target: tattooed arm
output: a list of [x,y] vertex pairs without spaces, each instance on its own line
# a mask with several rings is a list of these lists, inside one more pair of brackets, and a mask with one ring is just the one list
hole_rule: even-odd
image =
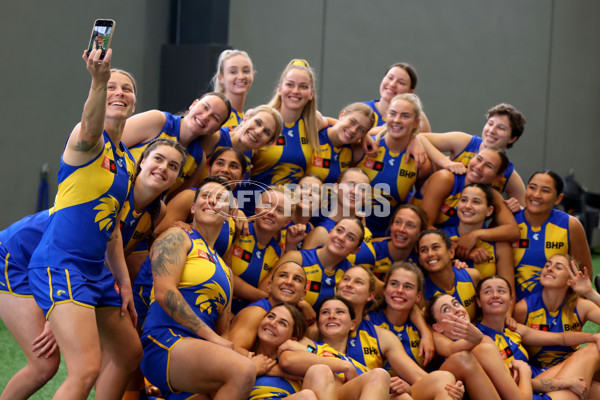
[[179,290],[178,286],[185,265],[187,254],[191,246],[191,241],[185,232],[179,228],[170,228],[162,234],[154,243],[151,250],[151,261],[154,285],[154,293],[155,299],[168,314],[178,323],[198,336],[214,343],[232,348],[231,343],[217,334],[196,315]]

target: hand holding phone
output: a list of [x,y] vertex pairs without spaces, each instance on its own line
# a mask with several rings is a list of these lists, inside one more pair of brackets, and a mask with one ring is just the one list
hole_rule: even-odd
[[110,47],[110,44],[114,30],[116,24],[114,20],[106,19],[97,19],[94,24],[90,40],[88,47],[88,55],[93,49],[97,48],[102,50],[100,57],[101,60],[105,57],[107,49]]

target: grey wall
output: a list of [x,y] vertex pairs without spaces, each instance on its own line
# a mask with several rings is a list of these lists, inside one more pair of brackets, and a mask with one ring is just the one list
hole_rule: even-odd
[[[600,25],[600,3],[595,0],[508,0],[493,3],[468,0],[302,0],[230,0],[229,42],[233,47],[248,50],[259,72],[246,105],[251,106],[269,101],[284,65],[292,58],[306,58],[317,71],[319,107],[324,114],[335,116],[344,104],[378,97],[378,85],[387,67],[398,60],[413,63],[419,74],[418,92],[435,131],[461,130],[478,135],[484,123],[484,111],[498,102],[511,102],[525,114],[528,121],[525,134],[509,155],[525,179],[535,170],[546,166],[564,175],[573,167],[578,179],[591,189],[600,192],[600,183],[595,175],[600,169],[598,130],[600,115]],[[0,114],[3,120],[0,135],[0,181],[4,190],[0,200],[0,229],[35,210],[40,166],[47,161],[50,165],[51,203],[55,193],[58,162],[65,139],[79,119],[90,81],[80,56],[87,43],[95,17],[116,18],[113,65],[131,71],[139,82],[138,112],[158,106],[160,47],[168,40],[169,2],[165,0],[107,0],[100,2],[24,0],[0,2],[0,55]]]
[[379,82],[388,66],[397,61],[409,62],[416,67],[419,77],[417,90],[435,132],[458,130],[479,135],[485,121],[484,113],[490,107],[501,102],[512,103],[525,114],[527,121],[525,134],[508,154],[525,180],[537,169],[550,168],[563,175],[573,168],[577,178],[591,190],[600,191],[600,181],[595,177],[600,165],[598,131],[600,115],[600,27],[597,22],[600,12],[600,3],[594,0],[572,1],[568,0],[480,2],[469,0],[374,0],[314,0],[297,2],[273,0],[231,0],[230,32],[229,41],[232,46],[247,50],[252,57],[259,72],[248,101],[252,106],[269,100],[282,69],[291,58],[306,58],[317,73],[319,108],[324,114],[335,116],[346,103],[377,98]]
[[50,167],[50,205],[56,193],[56,175],[63,145],[71,130],[80,118],[91,80],[81,56],[88,43],[93,23],[96,18],[113,18],[117,23],[112,43],[113,53],[112,66],[130,71],[136,78],[140,89],[137,102],[137,111],[155,107],[158,102],[160,46],[167,41],[168,11],[169,2],[162,0],[106,0],[99,2],[84,2],[77,0],[43,1],[44,0],[0,1],[0,52],[1,56],[0,93],[0,113],[2,120],[0,135],[0,180],[3,190],[0,199],[0,229],[35,210],[41,165],[48,161]]

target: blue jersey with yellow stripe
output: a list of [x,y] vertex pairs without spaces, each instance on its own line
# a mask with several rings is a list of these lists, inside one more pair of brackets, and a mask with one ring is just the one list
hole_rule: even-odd
[[[460,259],[467,264],[469,268],[474,268],[479,271],[483,278],[497,274],[496,273],[496,243],[482,240],[477,240],[474,248],[483,248],[490,257],[485,263],[474,263],[474,261],[469,259]],[[458,232],[458,227],[446,227],[442,229],[448,234],[451,239],[456,239],[460,236]]]
[[[315,353],[316,354],[323,357],[336,358],[342,360],[347,361],[353,364],[355,368],[358,375],[368,371],[367,367],[359,362],[348,355],[338,351],[328,344],[324,342],[320,341],[314,341]],[[341,372],[335,374],[345,381],[345,374]]]
[[32,255],[38,245],[47,226],[50,218],[50,210],[44,210],[32,215],[27,216],[16,222],[0,232],[0,254],[4,257],[5,262],[9,262],[25,271],[30,261]]
[[[503,332],[497,331],[484,325],[481,322],[477,323],[477,328],[485,335],[491,338],[496,345],[504,362],[507,367],[514,359],[523,361],[528,363],[529,359],[528,353],[522,344],[522,339],[521,334],[516,331],[512,331],[507,328],[505,328]],[[540,374],[544,370],[531,365],[532,378]]]
[[[423,356],[419,355],[420,349],[421,336],[419,331],[410,319],[406,320],[405,324],[401,326],[397,326],[391,323],[385,314],[384,309],[379,309],[368,313],[368,319],[375,325],[388,330],[395,334],[402,344],[405,351],[416,363],[423,367]],[[393,370],[387,361],[384,368],[390,372]]]
[[351,266],[348,260],[343,260],[335,267],[334,271],[329,272],[325,271],[317,256],[316,249],[300,250],[302,258],[302,265],[305,271],[307,279],[307,292],[304,299],[312,306],[316,309],[320,302],[327,297],[334,295],[338,284],[344,274]]
[[303,176],[311,162],[313,154],[313,150],[309,143],[303,118],[302,117],[292,124],[285,124],[281,134],[272,145],[268,145],[256,151],[253,156],[252,164],[251,179],[268,186],[280,184],[295,183]]
[[[582,322],[576,309],[571,314],[564,312],[562,306],[557,312],[550,312],[546,307],[543,301],[541,292],[537,292],[532,294],[525,298],[527,305],[527,318],[525,323],[528,327],[539,330],[562,333],[582,330]],[[537,367],[546,368],[556,365],[567,359],[577,348],[577,346],[528,346],[531,364]]]
[[281,255],[281,249],[277,240],[273,237],[266,246],[259,243],[256,235],[256,229],[253,222],[249,222],[249,235],[237,237],[233,245],[231,261],[231,265],[232,271],[246,282],[257,288],[269,272],[275,266]]
[[512,244],[515,268],[516,294],[517,300],[524,298],[530,294],[540,290],[539,276],[544,265],[554,254],[569,253],[569,214],[553,209],[549,218],[538,228],[531,226],[525,217],[525,210],[519,211],[515,216],[520,232],[520,239]]
[[[353,265],[363,264],[371,268],[375,263],[375,251],[372,240],[373,236],[370,230],[366,226],[364,238],[359,250],[356,254],[350,254],[346,259]],[[337,222],[330,218],[323,216],[318,226],[324,227],[329,232],[334,228]]]
[[[155,137],[145,142],[137,144],[131,147],[130,150],[135,160],[139,160],[139,158],[148,145],[157,138],[166,138],[179,142],[180,136],[180,126],[184,117],[173,115],[167,112],[163,112],[166,118],[165,124],[163,126],[160,133]],[[187,158],[185,164],[182,169],[182,174],[178,177],[176,181],[167,192],[166,196],[172,193],[190,179],[196,169],[201,163],[204,153],[202,147],[197,139],[189,144],[186,149]]]
[[476,289],[473,281],[466,269],[458,269],[453,266],[450,268],[452,268],[454,275],[454,285],[451,291],[448,292],[440,288],[426,275],[424,285],[426,301],[428,300],[437,294],[446,294],[450,295],[460,302],[464,306],[472,320],[474,320],[476,315]]
[[227,120],[222,126],[225,127],[230,127],[232,128],[237,126],[241,124],[243,120],[244,116],[244,112],[242,111],[236,111],[232,106],[231,112]]
[[302,390],[302,382],[299,380],[291,380],[281,377],[261,375],[257,377],[253,388],[248,399],[249,400],[272,399],[286,398],[287,397]]
[[103,134],[104,146],[102,150],[94,159],[80,166],[72,166],[65,163],[61,157],[60,168],[57,176],[58,184],[58,191],[47,228],[30,261],[29,268],[43,268],[52,266],[77,271],[89,279],[99,279],[104,273],[104,262],[108,239],[114,230],[118,215],[128,196],[133,178],[135,163],[129,151],[121,143],[115,145],[105,130]]
[[151,205],[146,206],[140,213],[135,212],[133,195],[134,191],[132,186],[128,200],[124,205],[121,215],[121,220],[120,224],[124,250],[126,256],[130,254],[138,248],[140,241],[145,239],[150,234],[152,217],[149,209]]
[[[439,228],[445,228],[459,225],[460,221],[457,214],[457,208],[458,202],[466,184],[465,179],[466,175],[454,175],[454,183],[450,193],[444,200],[441,207],[434,225]],[[413,198],[413,204],[420,207],[423,201],[423,195],[419,189]]]
[[418,263],[418,255],[413,251],[406,260],[394,260],[389,251],[389,244],[391,239],[387,237],[387,239],[379,241],[374,241],[372,244],[375,251],[376,257],[375,264],[372,270],[375,276],[382,281],[386,280],[387,273],[394,262],[398,261],[407,261],[416,264]]
[[[198,231],[194,230],[192,234],[188,233],[191,246],[187,254],[186,261],[177,288],[193,311],[208,327],[214,329],[217,320],[227,305],[232,293],[232,278],[228,267],[217,253],[209,247]],[[171,317],[155,300],[152,292],[150,308],[144,327],[144,335],[151,334],[155,330],[171,329],[175,332],[182,332],[188,336],[197,337],[196,335],[174,321]]]
[[327,132],[331,125],[319,131],[319,139],[320,147],[319,151],[315,152],[306,173],[316,175],[325,183],[336,183],[339,176],[343,171],[349,168],[352,161],[353,150],[351,144],[346,144],[339,147],[334,147],[330,140]]
[[375,117],[375,122],[374,126],[382,126],[386,124],[385,118],[380,113],[375,104],[379,102],[379,99],[374,99],[363,103],[367,105],[374,111]]
[[379,368],[383,367],[384,363],[377,333],[374,324],[370,321],[363,318],[357,328],[352,332],[350,334],[347,341],[347,349],[346,354],[353,359],[370,369]]
[[[357,167],[362,169],[367,174],[374,189],[372,212],[366,218],[367,225],[375,237],[384,237],[389,224],[389,217],[396,206],[405,202],[411,191],[416,181],[418,172],[415,166],[414,158],[411,157],[409,161],[406,161],[405,150],[400,153],[394,153],[389,150],[385,142],[385,137],[380,140],[377,154],[374,158],[364,155],[358,163]],[[374,210],[385,212],[387,207],[388,212],[387,218],[380,215]]]
[[[467,145],[460,153],[456,155],[452,161],[461,162],[467,167],[471,160],[480,150],[481,145],[483,141],[481,137],[477,136],[472,136],[471,140]],[[507,182],[510,178],[514,171],[514,167],[513,163],[509,161],[509,164],[506,170],[498,180],[491,183],[490,186],[495,189],[502,193],[503,193],[506,187]]]

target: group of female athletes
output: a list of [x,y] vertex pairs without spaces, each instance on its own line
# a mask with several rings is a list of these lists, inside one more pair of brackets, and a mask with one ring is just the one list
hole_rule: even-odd
[[52,208],[22,219],[0,232],[0,253],[4,260],[0,277],[0,316],[26,355],[27,365],[15,373],[3,390],[0,399],[27,399],[56,374],[62,353],[68,375],[54,396],[58,399],[86,399],[93,387],[97,399],[142,399],[151,396],[169,399],[462,399],[571,399],[600,398],[600,386],[594,378],[600,364],[600,335],[581,332],[586,321],[600,322],[600,297],[591,284],[591,256],[583,228],[576,219],[554,208],[562,201],[563,180],[549,170],[534,173],[525,185],[505,153],[522,135],[526,119],[507,103],[490,108],[480,137],[460,132],[433,133],[416,94],[417,74],[408,63],[392,64],[381,81],[379,100],[347,104],[336,118],[324,117],[317,109],[314,73],[306,60],[292,59],[281,73],[271,102],[251,108],[244,103],[255,76],[252,61],[246,52],[226,49],[219,58],[212,92],[204,94],[179,114],[153,110],[135,114],[137,84],[128,72],[111,68],[112,51],[90,50],[82,55],[92,82],[81,118],[68,137],[61,157],[56,200]]

